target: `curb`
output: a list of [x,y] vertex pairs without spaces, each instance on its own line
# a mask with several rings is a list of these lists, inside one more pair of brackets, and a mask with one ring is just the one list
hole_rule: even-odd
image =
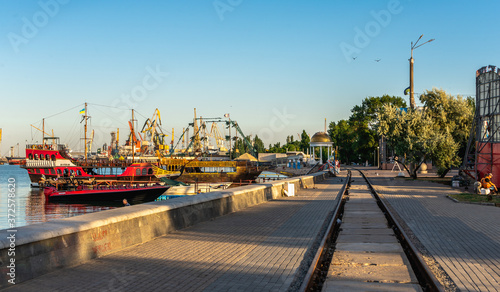
[[448,195],[446,195],[447,198],[455,202],[456,203],[466,204],[481,205],[487,206],[500,207],[500,204],[495,203],[481,202],[463,202],[451,197]]

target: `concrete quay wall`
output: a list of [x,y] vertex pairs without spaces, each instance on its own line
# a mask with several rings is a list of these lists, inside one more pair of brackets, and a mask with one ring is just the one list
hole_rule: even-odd
[[250,185],[221,191],[180,198],[174,200],[160,201],[120,208],[27,226],[1,231],[0,244],[0,289],[14,283],[19,283],[61,268],[77,265],[94,258],[118,251],[127,247],[145,242],[173,231],[182,229],[205,221],[281,197],[284,190],[288,191],[288,183],[294,184],[295,193],[300,193],[300,188],[312,188],[315,182],[325,179],[328,173],[317,173],[315,174],[261,184]]

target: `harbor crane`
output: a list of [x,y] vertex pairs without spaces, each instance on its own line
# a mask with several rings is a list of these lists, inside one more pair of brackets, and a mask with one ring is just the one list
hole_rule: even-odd
[[145,122],[141,131],[144,135],[144,139],[152,143],[153,147],[153,151],[160,150],[165,150],[165,139],[168,135],[164,134],[161,128],[162,122],[161,124],[161,119],[160,112],[158,108],[156,108],[153,115],[151,119],[148,118]]
[[227,150],[227,149],[224,144],[225,139],[224,139],[217,126],[217,124],[216,122],[212,122],[212,124],[210,134],[215,140],[217,147],[220,151],[226,152]]
[[228,120],[230,121],[225,121],[226,125],[229,127],[233,126],[241,136],[241,138],[244,144],[246,145],[248,150],[252,156],[257,157],[257,151],[250,141],[247,136],[245,136],[241,129],[236,121],[232,120]]
[[[183,139],[188,132],[190,127],[193,127],[194,133],[193,137],[188,137],[189,143],[187,147],[186,146],[186,151],[192,147],[193,147],[193,152],[201,152],[201,143],[204,139],[200,138],[200,133],[206,133],[206,123],[212,123],[212,127],[210,133],[214,133],[217,145],[221,151],[227,150],[223,145],[222,141],[224,140],[222,135],[214,124],[219,123],[224,123],[228,128],[233,127],[236,129],[237,133],[239,133],[243,142],[246,146],[251,155],[255,157],[258,155],[256,150],[247,136],[245,136],[238,123],[233,120],[227,121],[220,118],[195,118],[193,123],[189,123],[188,127],[184,130],[181,136],[175,146],[170,150],[170,154],[172,155],[177,147]],[[198,127],[198,120],[202,120]],[[198,147],[194,146],[198,144]],[[219,147],[220,144],[223,147]],[[227,137],[232,138],[229,136],[225,136]]]

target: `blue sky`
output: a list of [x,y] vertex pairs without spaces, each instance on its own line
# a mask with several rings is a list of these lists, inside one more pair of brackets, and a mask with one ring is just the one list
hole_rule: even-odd
[[[301,133],[304,128],[309,134],[323,130],[325,117],[328,122],[348,118],[352,107],[359,104],[366,97],[386,94],[406,97],[402,91],[408,86],[410,43],[423,34],[422,42],[432,38],[436,40],[415,50],[415,92],[420,93],[433,87],[442,88],[452,94],[475,95],[475,70],[486,65],[500,65],[499,54],[500,41],[498,37],[500,1],[346,1],[268,1],[226,0],[204,1],[73,1],[69,0],[13,1],[2,0],[0,12],[0,126],[4,130],[0,154],[5,155],[10,146],[41,139],[30,123],[40,127],[42,118],[46,118],[47,129],[54,129],[55,135],[75,149],[81,136],[80,111],[84,102],[90,103],[89,110],[98,145],[108,141],[110,131],[119,127],[121,142],[128,131],[129,108],[137,109],[139,126],[159,108],[162,115],[163,128],[169,133],[173,127],[177,137],[193,118],[193,107],[202,117],[221,117],[228,112],[240,125],[246,134],[259,134],[266,144],[285,141],[286,135]],[[345,47],[354,48],[351,52],[342,51]]]

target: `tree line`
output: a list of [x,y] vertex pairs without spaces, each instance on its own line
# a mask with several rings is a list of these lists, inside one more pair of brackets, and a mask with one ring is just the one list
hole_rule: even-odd
[[[377,97],[366,97],[361,104],[353,107],[349,118],[330,122],[327,131],[334,145],[338,151],[338,157],[343,164],[371,162],[376,163],[378,154],[379,141],[381,137],[387,142],[387,154],[400,162],[412,177],[416,178],[419,170],[423,162],[432,162],[437,169],[440,176],[444,176],[453,167],[459,166],[465,154],[467,141],[474,117],[475,103],[472,97],[453,96],[440,89],[427,90],[419,96],[422,106],[415,109],[408,108],[406,102],[402,97],[385,95]],[[257,153],[285,153],[289,151],[302,151],[306,153],[309,148],[310,136],[304,129],[301,134],[295,139],[293,134],[287,137],[285,143],[276,142],[266,148],[262,140],[257,135],[251,140]],[[233,150],[239,155],[249,152],[246,144],[239,138],[235,143]]]
[[440,176],[444,177],[451,168],[459,166],[465,154],[468,139],[474,116],[475,105],[473,97],[452,96],[441,89],[434,88],[419,96],[422,107],[415,109],[408,108],[405,101],[400,97],[384,95],[380,97],[368,97],[363,100],[361,105],[354,106],[349,119],[330,123],[328,132],[334,144],[339,146],[339,157],[345,163],[355,162],[374,161],[379,147],[379,140],[382,136],[387,144],[388,156],[391,156],[404,166],[410,176],[416,178],[419,169],[424,162],[432,162]]
[[[310,136],[304,129],[300,136],[300,140],[294,138],[294,135],[287,136],[286,141],[283,145],[279,142],[277,142],[273,145],[271,144],[266,148],[262,140],[256,135],[252,139],[250,135],[246,137],[252,142],[254,149],[257,153],[285,153],[288,151],[303,151],[305,154],[309,148]],[[251,151],[241,138],[237,138],[233,146],[233,152],[235,152],[237,157],[238,156]]]

